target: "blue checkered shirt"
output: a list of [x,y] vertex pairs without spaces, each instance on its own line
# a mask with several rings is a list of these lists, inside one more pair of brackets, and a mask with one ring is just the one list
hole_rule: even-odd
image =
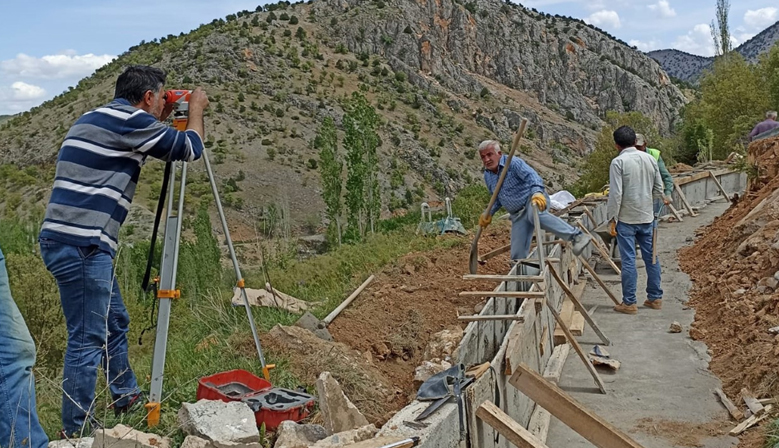
[[[543,179],[524,161],[520,158],[516,156],[512,158],[510,166],[498,195],[497,199],[490,213],[492,215],[498,211],[502,205],[508,213],[514,214],[522,210],[526,205],[531,195],[545,190]],[[484,170],[484,176],[485,184],[492,195],[501,172],[504,168],[507,157],[507,155],[502,155],[499,165],[498,172],[494,173],[488,170]]]

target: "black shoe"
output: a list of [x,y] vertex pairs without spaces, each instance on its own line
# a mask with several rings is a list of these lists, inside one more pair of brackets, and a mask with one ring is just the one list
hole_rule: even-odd
[[122,414],[132,413],[138,410],[143,408],[144,404],[144,393],[138,393],[131,398],[127,404],[123,406],[118,406],[114,405],[110,406],[114,409],[115,416],[117,417]]

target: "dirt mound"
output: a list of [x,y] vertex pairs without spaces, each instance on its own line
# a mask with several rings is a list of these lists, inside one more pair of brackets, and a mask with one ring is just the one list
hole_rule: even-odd
[[[360,352],[378,368],[402,394],[398,399],[388,404],[387,412],[396,411],[406,405],[415,395],[413,380],[415,368],[423,362],[424,353],[433,335],[443,330],[466,326],[457,320],[458,314],[474,314],[474,307],[484,299],[459,297],[460,291],[475,290],[493,290],[498,284],[494,282],[470,281],[461,279],[468,271],[468,258],[471,239],[460,237],[452,240],[452,246],[422,253],[410,253],[382,271],[361,296],[328,327],[336,341],[341,342]],[[509,243],[509,227],[505,221],[489,227],[480,240],[480,254]],[[507,253],[490,260],[479,268],[479,273],[505,274],[509,268]]]
[[363,358],[362,354],[341,343],[328,342],[318,338],[309,331],[298,327],[285,327],[277,324],[263,340],[263,344],[274,352],[284,353],[289,357],[291,369],[300,380],[307,384],[314,384],[321,373],[327,371],[338,381],[349,399],[355,404],[371,423],[382,425],[388,418],[387,409],[397,406],[401,394],[381,372]]
[[722,379],[724,391],[737,403],[741,388],[746,387],[759,397],[779,395],[779,336],[772,335],[766,330],[779,324],[779,177],[779,137],[753,143],[749,148],[749,160],[754,161],[758,176],[750,183],[750,191],[712,224],[699,232],[699,238],[695,245],[680,250],[681,265],[695,283],[690,304],[696,309],[695,321],[690,331],[691,337],[704,341],[714,353],[710,369]]

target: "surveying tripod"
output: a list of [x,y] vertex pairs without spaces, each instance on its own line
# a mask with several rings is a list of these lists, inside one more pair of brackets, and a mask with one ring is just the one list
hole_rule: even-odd
[[[149,400],[146,405],[148,426],[153,427],[159,425],[162,397],[165,361],[172,300],[180,298],[180,291],[176,289],[176,278],[181,236],[187,169],[187,162],[167,162],[165,170],[165,178],[161,198],[167,197],[165,230],[159,276],[155,279],[157,292],[156,297],[159,301],[159,309],[156,330],[156,336],[153,354],[151,381]],[[266,364],[250,307],[243,279],[230,235],[213,172],[205,147],[202,155],[217,209],[225,236],[236,277],[236,286],[240,289],[265,380],[269,380],[269,370],[276,366]],[[151,250],[153,254],[156,235],[156,230],[162,210],[162,203],[159,204]],[[176,201],[176,177],[177,169],[180,176],[178,191],[178,200]],[[174,201],[177,205],[174,214]]]

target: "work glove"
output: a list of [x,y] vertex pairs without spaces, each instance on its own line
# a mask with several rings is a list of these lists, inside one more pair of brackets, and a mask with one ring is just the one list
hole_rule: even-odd
[[612,237],[616,237],[617,235],[616,224],[617,224],[615,220],[611,220],[610,223],[609,232]]
[[483,214],[479,216],[479,226],[483,228],[485,228],[489,225],[490,225],[492,219],[492,215],[487,214]]
[[536,205],[537,209],[541,212],[545,211],[547,207],[547,204],[546,199],[543,193],[535,193],[531,198],[531,204],[532,204]]

